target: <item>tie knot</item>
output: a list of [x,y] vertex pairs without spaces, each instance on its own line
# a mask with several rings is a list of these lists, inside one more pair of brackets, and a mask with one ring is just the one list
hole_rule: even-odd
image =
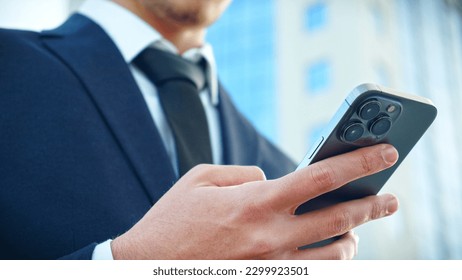
[[202,90],[205,86],[204,59],[201,59],[197,64],[185,59],[181,56],[154,48],[147,48],[136,57],[133,63],[150,78],[155,85],[159,86],[169,81],[176,80],[174,81],[183,80],[188,81],[194,85],[198,91]]

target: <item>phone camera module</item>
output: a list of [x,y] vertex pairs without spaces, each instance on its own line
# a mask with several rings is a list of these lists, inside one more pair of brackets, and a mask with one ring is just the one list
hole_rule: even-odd
[[360,139],[363,135],[365,131],[365,128],[363,124],[361,123],[353,123],[349,125],[345,127],[345,128],[342,135],[343,139],[348,142],[354,142]]
[[382,116],[373,121],[370,127],[370,131],[375,135],[377,136],[381,136],[385,134],[390,130],[392,125],[392,121],[390,117],[386,116]]
[[386,110],[388,113],[392,113],[396,111],[397,110],[397,106],[392,104],[388,106]]
[[375,100],[373,100],[365,103],[360,107],[359,114],[360,117],[365,120],[370,120],[374,118],[379,114],[381,109],[381,103]]

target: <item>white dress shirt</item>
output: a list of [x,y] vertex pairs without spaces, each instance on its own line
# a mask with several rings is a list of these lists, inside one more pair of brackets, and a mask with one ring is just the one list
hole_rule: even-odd
[[[133,59],[147,47],[156,47],[174,53],[178,53],[177,48],[149,25],[134,14],[119,5],[107,0],[87,0],[78,11],[96,22],[110,37],[118,48],[128,65],[143,96],[164,144],[176,174],[178,174],[178,170],[175,146],[173,135],[160,104],[156,88],[154,84],[137,68],[132,63]],[[182,56],[187,59],[196,62],[202,57],[207,61],[206,76],[208,87],[199,94],[205,110],[209,127],[213,159],[214,164],[222,164],[222,151],[220,125],[218,112],[216,106],[219,102],[218,93],[218,81],[215,61],[212,48],[209,44],[204,44],[202,47],[188,50]],[[93,259],[113,259],[110,243],[111,239],[96,246],[93,255]]]

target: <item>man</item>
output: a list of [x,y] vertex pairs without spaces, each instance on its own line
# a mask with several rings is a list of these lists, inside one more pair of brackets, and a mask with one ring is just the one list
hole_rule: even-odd
[[[298,205],[357,178],[371,174],[392,166],[398,158],[396,150],[388,145],[378,145],[326,160],[285,176],[294,169],[293,163],[254,130],[236,110],[223,89],[219,87],[211,49],[204,41],[206,28],[216,20],[229,4],[228,0],[116,0],[111,1],[88,1],[78,13],[57,29],[40,33],[5,30],[0,31],[0,184],[0,221],[3,226],[0,235],[0,259],[100,259],[105,258],[126,259],[350,259],[356,254],[357,236],[350,230],[358,225],[394,213],[399,205],[393,195],[374,196],[297,216],[292,215]],[[151,79],[139,61],[146,48],[179,54],[187,60],[204,63],[207,87],[199,92],[209,129],[212,163],[229,165],[200,165],[187,172],[182,170],[180,139],[163,101],[161,85]],[[304,250],[296,248],[340,235],[337,241],[323,247]],[[154,70],[166,68],[166,64],[153,62]]]

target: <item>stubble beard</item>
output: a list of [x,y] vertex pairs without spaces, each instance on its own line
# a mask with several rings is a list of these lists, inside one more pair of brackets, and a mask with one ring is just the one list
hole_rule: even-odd
[[[163,20],[176,25],[182,26],[201,27],[205,27],[211,24],[216,18],[210,19],[207,14],[207,10],[202,7],[201,8],[201,4],[195,5],[191,4],[181,6],[175,5],[174,1],[170,0],[160,0],[156,1],[148,0],[140,0],[149,11],[150,13]],[[197,1],[195,0],[182,0],[185,1]]]

